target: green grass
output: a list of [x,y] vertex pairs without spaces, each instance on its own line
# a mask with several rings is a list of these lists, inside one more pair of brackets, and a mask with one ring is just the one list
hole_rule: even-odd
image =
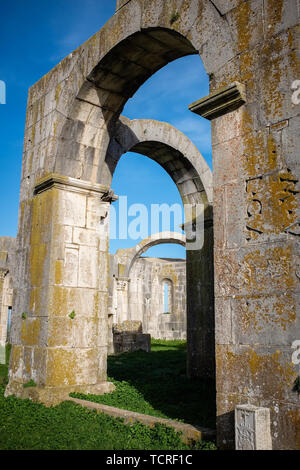
[[8,366],[10,353],[11,349],[11,345],[7,343],[6,348],[6,364],[0,364],[0,384],[6,385],[8,381]]
[[[27,400],[21,400],[14,397],[3,398],[4,387],[0,385],[0,450],[26,450],[30,449],[43,450],[134,450],[187,450],[191,448],[181,442],[180,437],[173,430],[162,425],[158,425],[152,429],[139,423],[124,425],[121,419],[115,419],[107,415],[88,410],[71,402],[63,402],[59,406],[47,408],[43,405]],[[211,449],[210,444],[204,443],[194,447],[200,449]]]
[[192,424],[206,427],[215,428],[215,390],[213,382],[208,380],[191,380],[186,377],[186,341],[174,341],[152,340],[151,354],[141,351],[108,357],[108,379],[115,384],[116,390],[112,393],[100,396],[94,395],[72,394],[72,396],[100,403],[154,416],[178,420]]
[[[207,450],[215,449],[215,444],[208,442],[202,442],[188,446],[181,441],[179,434],[175,433],[173,429],[160,425],[150,428],[140,423],[125,425],[121,419],[116,419],[104,414],[98,414],[94,411],[88,410],[72,402],[65,402],[55,407],[48,408],[41,404],[19,399],[13,396],[4,399],[4,385],[0,385],[0,450],[26,450],[30,449],[49,450],[180,450],[200,449]],[[144,378],[145,393],[148,399],[153,392],[151,387],[147,388],[145,378],[152,377],[150,370],[157,366],[160,359],[173,357],[174,362],[168,363],[172,370],[181,361],[180,357],[184,355],[185,345],[180,343],[169,344],[162,342],[153,343],[153,353],[146,355],[141,353],[128,354],[109,358],[109,366],[110,374],[114,373],[118,377],[123,373],[132,374],[130,385],[132,392],[129,402],[136,402],[144,399],[142,390],[138,388],[139,381],[136,382],[136,392],[132,382],[137,376],[142,384]],[[7,365],[0,365],[0,378],[7,384]],[[156,385],[157,395],[160,395],[160,384],[166,382],[161,377]],[[167,403],[163,400],[161,413],[167,415]],[[149,406],[156,410],[156,403],[150,401]],[[170,392],[170,404],[172,410],[173,396]],[[175,383],[171,375],[170,386]],[[7,353],[7,364],[10,349],[8,346]],[[128,392],[126,386],[122,396]],[[148,371],[143,375],[142,370]],[[169,368],[163,367],[165,371]],[[188,392],[189,397],[193,396]]]

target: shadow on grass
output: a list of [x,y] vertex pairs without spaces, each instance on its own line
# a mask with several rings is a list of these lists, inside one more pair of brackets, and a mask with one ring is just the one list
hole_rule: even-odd
[[216,419],[215,384],[213,380],[203,379],[188,379],[186,375],[186,342],[168,342],[153,340],[151,354],[142,351],[114,356],[108,356],[108,376],[117,381],[125,381],[135,388],[139,393],[152,407],[163,415],[173,419],[178,419],[188,423],[207,427],[215,428]]
[[[108,357],[108,379],[114,381],[117,387],[115,392],[101,396],[85,396],[77,394],[84,398],[101,403],[147,414],[173,419],[181,420],[187,423],[215,429],[216,421],[216,404],[215,400],[216,394],[214,381],[206,379],[188,379],[186,375],[186,342],[180,341],[168,341],[152,340],[152,349],[150,353],[140,351]],[[7,381],[7,365],[0,365],[0,384],[6,385]],[[8,346],[6,361],[8,365],[10,346]]]

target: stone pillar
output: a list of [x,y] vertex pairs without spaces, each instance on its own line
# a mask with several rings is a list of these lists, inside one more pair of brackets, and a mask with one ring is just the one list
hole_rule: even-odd
[[[11,332],[12,348],[9,375],[9,383],[6,390],[6,396],[14,394],[20,397],[30,397],[50,404],[59,402],[71,391],[78,391],[99,393],[111,390],[112,386],[106,382],[107,339],[108,239],[110,202],[116,198],[109,194],[106,187],[75,179],[53,174],[39,181],[35,188],[35,194],[31,202],[30,244],[27,251],[19,261],[21,268],[18,280],[19,286],[14,307]],[[23,385],[31,379],[38,386],[24,389]],[[30,279],[23,279],[22,268],[25,264]]]
[[[248,51],[243,55],[243,69],[252,80],[246,86],[236,83],[223,87],[212,77],[210,85],[212,92],[208,97],[191,106],[192,110],[212,120],[214,197],[214,218],[215,222],[214,241],[216,339],[217,439],[219,448],[230,449],[234,448],[234,410],[237,404],[247,402],[253,405],[269,407],[271,415],[271,427],[273,446],[276,450],[299,448],[299,398],[292,387],[299,373],[292,361],[292,343],[300,336],[299,229],[300,220],[299,199],[300,192],[299,153],[299,140],[296,136],[296,128],[299,135],[299,105],[293,104],[291,85],[294,78],[291,73],[294,64],[299,64],[293,52],[297,48],[296,31],[285,33],[286,42],[279,39],[275,49],[275,39],[260,45],[250,55]],[[260,82],[261,70],[265,67],[266,72]],[[257,82],[255,93],[252,85]]]
[[117,322],[120,323],[130,319],[128,315],[128,295],[129,285],[130,279],[127,277],[116,277],[115,280],[116,284],[117,298]]
[[202,248],[197,250],[189,250],[187,244],[186,259],[186,281],[187,303],[187,347],[188,351],[187,360],[187,373],[189,377],[200,377],[215,380],[215,326],[214,303],[214,274],[213,251],[213,212],[211,206],[207,206],[204,212],[204,235]]
[[7,323],[7,312],[5,316],[3,301],[5,294],[4,290],[5,278],[8,272],[7,269],[0,269],[0,364],[4,364],[5,362],[5,345],[6,341]]
[[0,344],[5,345],[6,339],[6,332],[7,314],[6,316],[4,310],[5,290],[5,278],[9,270],[5,269],[0,269]]
[[270,424],[270,410],[267,408],[258,407],[248,404],[246,405],[238,405],[235,409],[235,436],[236,450],[272,450],[272,444]]

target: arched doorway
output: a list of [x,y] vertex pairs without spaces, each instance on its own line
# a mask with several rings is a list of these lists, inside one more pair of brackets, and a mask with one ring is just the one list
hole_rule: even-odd
[[[207,376],[213,378],[215,373],[214,313],[213,266],[213,231],[212,208],[212,174],[207,164],[199,151],[186,136],[168,124],[152,120],[131,120],[121,117],[117,124],[114,138],[112,139],[106,155],[106,163],[112,175],[117,163],[123,154],[129,151],[133,151],[145,155],[159,163],[167,172],[175,183],[185,207],[199,209],[198,229],[203,221],[199,235],[202,239],[199,246],[195,243],[187,242],[187,328],[188,350],[188,376]],[[159,242],[153,234],[153,240],[141,242],[141,246]],[[190,210],[188,217],[193,217]],[[137,245],[136,250],[142,249]]]
[[[208,60],[203,54],[207,71],[223,66],[233,54],[228,26],[210,3],[205,6],[200,17],[189,3],[179,23],[170,22],[169,14],[156,26],[149,25],[149,16],[132,14],[131,8],[139,8],[136,3],[129,2],[128,7],[118,13],[91,40],[60,64],[54,74],[54,94],[44,109],[40,107],[40,94],[51,75],[38,85],[39,91],[30,95],[33,105],[28,108],[29,128],[25,135],[26,151],[21,189],[20,218],[18,241],[20,287],[16,299],[17,309],[27,313],[26,319],[14,316],[14,330],[9,383],[5,393],[21,396],[31,394],[45,402],[57,403],[71,390],[106,391],[107,319],[108,254],[107,249],[110,203],[115,197],[109,186],[115,165],[110,157],[112,143],[119,126],[119,115],[128,98],[156,71],[171,61],[189,54],[197,54],[207,39],[214,32],[214,49]],[[177,173],[166,165],[166,169],[177,185],[184,202],[203,206],[204,230],[209,236],[204,236],[204,251],[212,254],[212,224],[211,203],[212,184],[203,187],[203,181],[209,177],[201,159],[190,162],[195,156],[193,149],[189,156],[182,157],[186,152],[174,152],[172,157],[177,163],[184,162]],[[214,341],[208,341],[209,334],[204,337],[200,322],[213,318],[212,311],[204,318],[194,319],[189,327],[193,347],[189,353],[190,361],[188,367],[190,375],[205,374],[214,369],[214,360],[209,365],[198,350],[197,341],[203,351],[206,340],[211,346],[211,360],[214,356]],[[188,283],[194,288],[193,295],[202,312],[204,303],[208,304],[206,294],[193,282],[201,272],[199,266],[203,261],[194,251],[188,259],[189,269]],[[28,154],[30,148],[34,148],[42,135],[48,138],[45,159],[40,159],[37,153]],[[32,379],[38,384],[35,390],[24,390],[22,384]],[[149,153],[141,138],[136,151]],[[151,2],[146,2],[144,13],[151,12]],[[158,152],[150,158],[158,158],[160,143],[152,148]],[[173,149],[168,142],[163,144],[163,151]],[[225,51],[226,57],[220,55],[220,50]],[[135,129],[130,129],[131,136],[135,135]],[[42,353],[36,349],[42,344]],[[40,117],[45,111],[48,118]],[[24,353],[28,346],[31,354]],[[40,121],[39,132],[35,124]],[[201,36],[193,33],[202,30]],[[183,169],[184,179],[179,177]]]

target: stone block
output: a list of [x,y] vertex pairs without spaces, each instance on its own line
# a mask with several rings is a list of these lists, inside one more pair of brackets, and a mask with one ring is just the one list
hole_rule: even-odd
[[85,228],[80,228],[74,227],[73,232],[73,243],[75,244],[82,245],[86,245],[92,247],[96,247],[98,243],[98,237],[96,231],[92,230],[89,230]]
[[[295,331],[300,331],[300,319],[297,315],[297,305],[299,305],[300,298],[300,294],[293,294],[289,291],[280,294],[258,295],[253,297],[249,296],[235,298],[231,298],[232,334],[234,344],[246,344],[249,340],[249,334],[254,344],[289,347],[293,343]],[[221,299],[218,303],[221,313],[222,309]],[[225,305],[227,301],[224,299]]]
[[128,320],[121,323],[117,324],[116,323],[113,327],[115,332],[125,332],[123,331],[134,333],[142,333],[142,322],[138,321],[130,321]]
[[270,412],[269,408],[258,407],[248,404],[246,405],[238,405],[235,409],[235,438],[236,450],[272,450],[272,444],[270,422]]
[[65,250],[64,269],[63,280],[63,284],[67,287],[77,287],[78,283],[79,256],[79,252],[77,248],[66,248]]
[[85,246],[81,245],[79,251],[79,261],[78,284],[79,287],[84,287],[95,288],[97,287],[98,273],[99,268],[98,261],[97,251],[95,247]]
[[49,292],[48,313],[49,317],[54,316],[62,317],[67,316],[74,310],[76,315],[85,316],[97,316],[99,307],[99,298],[100,294],[92,289],[86,288],[74,288],[63,286],[50,286]]
[[59,210],[58,222],[63,225],[66,225],[80,227],[85,227],[86,219],[86,196],[84,195],[69,191],[64,191],[62,194]]
[[73,327],[73,320],[67,316],[68,317],[53,317],[49,318],[48,323],[48,347],[73,347],[73,337],[72,333]]
[[98,318],[91,318],[75,316],[73,323],[73,347],[78,348],[90,348],[94,347],[97,343],[98,339]]
[[47,368],[46,385],[50,387],[72,386],[76,385],[93,384],[97,384],[98,368],[98,357],[97,350],[93,348],[47,348]]

